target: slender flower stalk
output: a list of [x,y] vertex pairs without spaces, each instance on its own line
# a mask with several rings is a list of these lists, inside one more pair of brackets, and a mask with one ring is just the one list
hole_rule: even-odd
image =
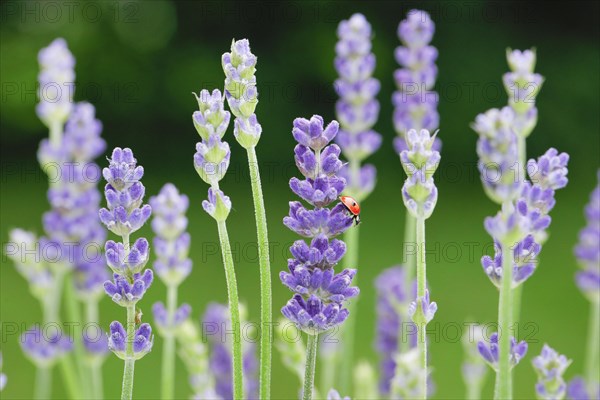
[[255,148],[261,136],[262,129],[254,112],[258,102],[258,94],[256,85],[255,68],[257,57],[251,53],[249,43],[247,39],[232,42],[231,51],[223,54],[222,59],[223,70],[226,76],[225,85],[225,95],[231,111],[235,115],[234,126],[234,135],[236,139],[247,151],[248,161],[255,214],[258,246],[261,294],[261,314],[260,335],[261,339],[260,352],[260,398],[266,400],[270,399],[272,346],[273,331],[272,324],[272,315],[271,272],[269,254],[269,246],[266,217],[259,167]]
[[409,306],[408,313],[417,327],[417,343],[419,364],[422,369],[419,384],[419,394],[421,398],[427,398],[427,351],[426,326],[432,319],[437,309],[437,304],[430,301],[426,283],[425,230],[425,220],[431,216],[437,201],[437,189],[434,183],[433,175],[439,164],[440,158],[439,152],[433,148],[436,135],[431,136],[428,130],[423,129],[419,132],[410,129],[406,136],[406,144],[408,149],[401,151],[400,157],[404,170],[408,176],[402,190],[404,203],[409,213],[416,219],[417,275],[417,298]]
[[189,205],[189,198],[185,195],[181,194],[173,184],[166,183],[157,196],[151,197],[149,201],[153,211],[152,229],[156,235],[154,239],[154,248],[157,259],[154,263],[154,271],[167,287],[167,297],[166,306],[161,302],[155,303],[152,308],[156,325],[159,333],[164,339],[161,383],[162,399],[174,399],[175,367],[175,343],[178,330],[183,322],[186,321],[192,308],[186,304],[178,308],[177,301],[178,287],[191,271],[192,263],[188,256],[190,244],[190,235],[185,231],[188,223],[185,213]]
[[295,294],[282,309],[283,315],[308,335],[304,388],[303,398],[310,399],[313,395],[318,335],[344,322],[348,316],[349,312],[345,305],[348,299],[355,297],[359,294],[358,288],[350,286],[356,273],[354,269],[346,269],[335,275],[334,267],[341,259],[347,250],[344,242],[334,238],[352,226],[353,218],[343,204],[339,203],[330,210],[327,206],[336,200],[345,187],[347,181],[337,175],[343,164],[339,159],[340,149],[336,144],[329,144],[335,137],[338,132],[339,125],[335,120],[325,127],[322,117],[315,115],[309,120],[300,117],[294,120],[292,133],[298,144],[294,149],[296,165],[305,179],[301,180],[295,177],[290,180],[290,187],[294,193],[315,209],[307,209],[298,201],[290,202],[290,211],[283,221],[288,228],[298,234],[311,239],[310,245],[303,240],[297,241],[289,248],[293,258],[288,259],[288,272],[282,271],[280,275],[281,282]]
[[[438,70],[435,62],[438,56],[438,50],[430,44],[435,32],[435,25],[428,13],[424,11],[414,9],[407,12],[407,18],[401,21],[398,27],[397,34],[402,44],[395,51],[395,58],[401,68],[397,69],[394,74],[397,90],[393,93],[392,100],[394,108],[393,120],[395,129],[398,136],[394,141],[395,151],[399,154],[408,148],[407,141],[408,132],[412,129],[419,131],[423,129],[433,132],[439,127],[439,114],[437,110],[439,95],[433,90],[437,78]],[[408,211],[405,217],[404,242],[403,246],[405,263],[403,280],[404,286],[403,293],[411,293],[413,281],[416,275],[418,246],[416,235],[417,229],[417,219]],[[409,325],[408,305],[412,298],[407,296],[399,310],[402,314],[398,316],[403,321],[400,325],[400,329],[406,329]],[[402,339],[397,346],[397,350],[402,352],[407,351],[411,348],[410,343]],[[437,137],[433,144],[433,149],[439,151],[441,147],[441,142]],[[394,371],[394,357],[389,355],[389,370]],[[404,333],[399,332],[398,339],[408,337]]]
[[211,93],[204,89],[196,97],[199,107],[199,111],[195,111],[192,116],[195,127],[202,140],[196,146],[197,151],[194,156],[194,165],[197,172],[202,179],[211,186],[208,191],[208,200],[204,200],[202,206],[207,213],[214,218],[217,223],[219,237],[227,285],[230,319],[233,330],[232,352],[233,374],[233,399],[239,399],[243,397],[243,368],[241,327],[238,292],[233,259],[227,230],[226,221],[231,209],[231,200],[219,188],[219,182],[224,176],[229,165],[230,155],[229,144],[221,140],[227,129],[230,119],[230,113],[224,110],[223,98],[220,90],[216,89]]
[[590,302],[590,313],[586,352],[586,358],[584,366],[584,378],[574,378],[569,384],[569,397],[574,399],[585,398],[593,398],[594,392],[599,394],[595,397],[600,397],[600,384],[599,380],[600,368],[600,250],[598,244],[600,240],[600,169],[597,174],[598,178],[598,184],[591,193],[589,203],[585,206],[586,226],[579,232],[579,241],[574,251],[580,268],[575,277],[576,283],[582,293]]
[[[375,152],[381,144],[381,135],[371,129],[377,121],[379,110],[379,102],[375,99],[380,87],[379,81],[372,77],[375,67],[375,57],[371,50],[371,27],[364,15],[356,13],[338,25],[337,34],[339,40],[336,45],[336,56],[334,64],[339,76],[334,85],[336,91],[340,98],[336,104],[336,113],[341,127],[335,139],[349,163],[340,170],[340,175],[347,181],[344,194],[352,197],[360,203],[367,198],[374,188],[376,177],[376,168],[369,164],[361,166],[361,162]],[[344,393],[350,390],[354,351],[354,337],[356,314],[355,311],[345,324],[342,332],[344,345],[339,366],[339,387]],[[346,260],[348,265],[353,268],[358,265],[359,240],[358,229],[350,229],[343,236],[349,247]],[[336,365],[327,365],[322,373],[337,370]]]
[[105,194],[108,208],[102,208],[99,212],[100,219],[110,231],[121,237],[122,242],[107,241],[105,246],[106,262],[113,272],[113,281],[105,281],[104,286],[106,294],[110,296],[114,302],[125,308],[127,312],[127,321],[125,329],[119,321],[113,321],[110,326],[109,348],[118,357],[123,360],[125,365],[122,386],[122,400],[131,399],[133,395],[134,372],[135,362],[151,351],[153,343],[152,329],[148,323],[140,323],[136,306],[143,297],[153,280],[153,273],[151,269],[144,270],[149,257],[149,244],[145,238],[139,238],[131,245],[130,235],[140,229],[149,218],[152,212],[151,206],[143,203],[145,188],[140,180],[144,173],[143,167],[138,165],[130,148],[121,149],[117,147],[113,150],[108,167],[103,169],[103,175],[106,181]]

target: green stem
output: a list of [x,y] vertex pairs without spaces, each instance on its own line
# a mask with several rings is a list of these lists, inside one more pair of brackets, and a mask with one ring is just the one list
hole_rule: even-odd
[[[417,299],[425,297],[426,285],[426,270],[425,247],[425,220],[422,216],[416,219],[416,239],[417,253],[416,262],[417,284]],[[426,329],[426,322],[418,323],[418,344],[417,344],[421,366],[423,371],[420,375],[420,391],[423,399],[427,399],[427,352]],[[425,311],[421,309],[422,314]],[[418,307],[420,310],[421,306]]]
[[321,370],[320,377],[320,385],[321,389],[326,393],[334,387],[335,377],[335,371],[337,367],[336,362],[337,364],[338,358],[337,356],[338,352],[336,348],[335,350],[329,353],[327,357],[323,357],[323,354],[321,354],[320,365]]
[[[358,298],[354,298],[353,301],[348,303],[347,307],[350,313],[342,328],[342,347],[341,358],[339,366],[339,389],[341,393],[349,393],[351,389],[352,369],[354,365],[354,349],[357,302]],[[359,250],[359,234],[358,225],[347,230],[344,234],[344,240],[346,244],[347,251],[345,264],[350,268],[357,268],[358,264]],[[353,280],[353,285],[357,286],[357,275]],[[321,390],[327,391],[332,388],[321,388]]]
[[512,399],[512,380],[510,360],[510,332],[512,325],[512,314],[513,308],[512,301],[513,261],[513,252],[509,243],[501,243],[502,249],[502,281],[500,291],[498,318],[499,352],[499,360],[495,391],[495,399]]
[[469,400],[478,400],[482,398],[481,396],[482,384],[483,380],[473,384],[468,384],[467,386],[466,399]]
[[[416,225],[417,219],[407,211],[405,219],[404,246],[403,250],[404,252],[403,257],[405,261],[404,272],[404,292],[409,303],[411,301],[412,291],[412,284],[416,271],[416,266],[417,248],[413,246],[418,246],[416,242]],[[407,351],[410,347],[410,340],[404,332],[407,327],[406,325],[410,318],[408,314],[408,304],[403,304],[401,307],[401,323],[399,327],[398,344],[398,348],[400,353]]]
[[316,365],[317,352],[318,344],[318,334],[312,335],[308,335],[307,347],[306,362],[304,382],[303,391],[303,400],[310,400],[313,398],[314,380]]
[[[518,133],[518,154],[519,162],[518,179],[523,182],[525,181],[526,177],[526,138],[522,135]],[[515,324],[519,322],[520,315],[521,301],[523,289],[524,285],[520,285],[513,290],[513,315],[512,317]]]
[[72,359],[69,354],[63,356],[60,360],[60,365],[63,378],[66,387],[69,394],[72,399],[80,399],[84,397],[81,395],[80,386],[80,381],[79,383],[77,372],[74,366]]
[[588,386],[588,390],[592,393],[596,390],[600,371],[600,355],[599,353],[600,349],[599,345],[600,341],[600,302],[596,301],[591,303],[589,320],[588,343],[586,348],[587,352],[586,356],[585,371],[586,383]]
[[72,280],[70,278],[65,285],[64,291],[67,314],[69,322],[73,324],[74,355],[77,368],[77,373],[81,387],[82,394],[86,399],[92,396],[89,371],[86,367],[84,360],[85,356],[82,341],[82,320],[78,302],[75,297],[74,289]]
[[[165,331],[162,364],[162,384],[161,386],[163,399],[174,399],[175,363],[175,336],[171,330]],[[167,302],[168,322],[170,326],[172,326],[177,306],[177,285],[168,285],[167,290]]]
[[272,344],[273,331],[272,322],[272,300],[271,277],[269,246],[266,217],[260,174],[255,148],[254,146],[247,149],[256,223],[260,274],[261,298],[261,322],[260,367],[260,387],[259,398],[267,400],[270,398],[271,374]]
[[135,337],[135,316],[136,312],[134,303],[127,306],[127,332],[126,355],[124,366],[124,370],[122,386],[122,391],[121,400],[131,400],[133,396],[134,370],[135,366],[134,352],[133,345]]
[[[103,399],[103,391],[102,362],[88,357],[88,362],[87,364],[90,372],[91,382],[91,391],[93,399]],[[85,304],[86,324],[99,324],[98,301],[95,299],[90,299]]]
[[38,366],[36,371],[35,390],[34,398],[37,400],[43,400],[51,398],[52,386],[52,367],[44,366]]
[[234,264],[226,225],[225,221],[217,221],[220,242],[226,278],[228,297],[228,302],[233,333],[232,353],[233,375],[233,399],[243,399],[243,370],[241,330],[238,293]]

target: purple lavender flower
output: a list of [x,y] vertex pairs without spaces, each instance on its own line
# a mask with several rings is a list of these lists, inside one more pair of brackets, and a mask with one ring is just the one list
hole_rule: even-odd
[[491,109],[483,114],[479,114],[471,126],[479,135],[479,139],[477,143],[477,151],[479,158],[478,167],[486,194],[494,201],[500,204],[504,202],[512,200],[519,195],[523,178],[518,175],[520,170],[517,166],[519,162],[517,149],[518,145],[517,138],[513,126],[515,115],[513,110],[509,106],[500,109]]
[[[138,360],[151,351],[153,344],[153,339],[152,330],[149,324],[143,323],[136,329],[133,341],[133,359]],[[122,360],[127,359],[127,333],[121,322],[115,321],[110,324],[110,334],[108,340],[109,349]]]
[[343,242],[333,238],[352,226],[352,218],[342,204],[338,204],[331,209],[327,208],[345,188],[346,180],[337,176],[341,163],[338,158],[340,151],[336,144],[328,144],[337,134],[338,124],[334,121],[324,128],[321,116],[314,116],[309,120],[299,118],[294,121],[293,136],[299,143],[295,149],[296,164],[306,180],[290,179],[290,188],[300,197],[316,208],[307,210],[300,202],[290,202],[290,213],[284,220],[284,224],[291,230],[305,237],[312,238],[310,245],[301,240],[295,242],[290,248],[293,258],[288,260],[288,272],[280,272],[280,280],[295,294],[282,310],[283,314],[299,328],[310,334],[322,332],[343,322],[348,317],[348,310],[342,307],[348,298],[357,296],[359,292],[358,288],[350,286],[356,271],[349,268],[336,275],[333,268],[344,255],[346,248]]
[[541,354],[535,357],[532,362],[534,368],[538,376],[538,381],[536,385],[536,393],[539,399],[563,399],[566,393],[567,386],[563,378],[563,374],[572,361],[559,354],[553,349],[546,344],[542,348]]
[[509,105],[515,112],[515,119],[513,125],[516,134],[521,137],[526,138],[531,133],[537,122],[537,110],[535,106],[535,99],[540,90],[544,80],[542,76],[533,72],[536,61],[536,57],[535,50],[527,50],[523,51],[507,49],[507,59],[511,72],[503,74],[503,82],[506,90],[509,96]]
[[[408,313],[415,323],[429,323],[433,318],[437,310],[437,302],[430,302],[429,290],[425,289],[425,295],[421,297],[417,297],[416,301],[414,301],[409,304]],[[416,321],[415,318],[421,318],[417,312],[419,305],[423,313],[422,317],[425,321]]]
[[189,205],[189,200],[187,196],[180,193],[173,184],[167,183],[161,190],[158,195],[151,198],[149,202],[152,207],[154,215],[152,222],[152,228],[156,235],[154,239],[154,247],[157,259],[154,263],[154,269],[161,279],[168,285],[179,285],[191,272],[192,263],[188,256],[190,241],[190,236],[186,231],[188,223],[185,213]]
[[364,15],[356,13],[348,20],[341,21],[337,32],[339,40],[336,46],[337,57],[334,62],[335,67],[340,77],[335,83],[335,88],[340,98],[336,106],[337,114],[341,127],[336,139],[349,163],[339,174],[345,178],[347,183],[346,192],[359,202],[368,196],[375,186],[376,173],[375,168],[371,165],[360,166],[361,162],[377,150],[381,143],[381,135],[371,129],[377,120],[379,112],[379,104],[375,97],[381,88],[378,80],[372,77],[375,66],[375,57],[371,50],[371,27]]
[[230,121],[230,113],[224,110],[224,106],[223,97],[220,90],[216,89],[211,94],[208,90],[202,89],[198,95],[194,94],[199,106],[199,111],[195,111],[192,116],[194,125],[202,139],[206,141],[212,136],[216,135],[222,138],[226,131]]
[[189,318],[191,311],[191,306],[185,303],[175,310],[174,314],[172,318],[169,315],[168,311],[165,306],[162,302],[155,302],[152,308],[153,315],[158,327],[159,331],[171,331],[176,329],[184,322]]
[[[487,363],[495,370],[497,370],[499,357],[498,333],[493,333],[489,339],[489,343],[482,341],[478,342],[478,349],[480,354]],[[527,342],[523,341],[517,343],[515,338],[511,336],[510,343],[510,363],[512,367],[518,364],[522,358],[526,355],[528,347]]]
[[110,231],[120,236],[127,236],[140,229],[150,216],[152,211],[151,206],[141,204],[145,190],[140,181],[144,172],[143,167],[137,166],[137,162],[130,148],[121,149],[117,147],[113,151],[112,156],[109,160],[109,167],[103,169],[103,175],[108,183],[105,188],[105,195],[107,199],[108,209],[104,208],[100,209],[100,219]]
[[112,299],[116,303],[124,307],[131,305],[135,305],[139,300],[141,300],[147,290],[150,286],[153,280],[153,274],[151,270],[146,270],[142,273],[134,273],[131,275],[120,275],[115,273],[113,276],[113,281],[106,281],[104,284],[105,291]]
[[599,301],[600,291],[600,186],[600,171],[598,171],[598,184],[591,194],[589,203],[586,205],[585,212],[587,223],[586,227],[581,230],[579,234],[579,241],[575,249],[575,253],[581,269],[576,275],[576,281],[577,285],[587,298],[592,302]]
[[72,350],[73,344],[71,338],[66,335],[61,330],[43,330],[38,327],[34,327],[23,333],[20,339],[20,344],[25,354],[36,366],[43,367],[47,367],[52,365],[67,353]]
[[[435,31],[435,25],[427,12],[419,10],[412,10],[407,13],[407,18],[399,23],[398,36],[403,45],[397,48],[395,54],[396,60],[403,67],[395,71],[394,76],[398,91],[394,92],[392,99],[395,108],[394,115],[394,123],[396,131],[400,139],[405,139],[405,136],[410,129],[435,131],[439,125],[439,115],[437,111],[438,94],[432,90],[435,84],[438,70],[435,64],[438,55],[437,48],[429,45]],[[396,149],[404,147],[398,143]]]
[[424,129],[419,132],[411,129],[406,136],[406,141],[408,148],[400,153],[400,157],[404,170],[408,176],[403,187],[402,191],[404,203],[410,213],[416,218],[429,218],[434,210],[437,200],[437,189],[434,183],[433,175],[439,164],[440,158],[440,154],[434,147],[436,135],[431,136],[429,132]]
[[[528,235],[513,248],[513,288],[518,286],[524,282],[535,272],[538,262],[537,257],[541,250],[541,246],[535,242],[533,235]],[[495,254],[494,258],[486,255],[482,257],[481,261],[483,269],[495,286],[501,288],[502,270],[502,246],[499,242],[495,242]]]
[[405,271],[403,266],[397,266],[386,269],[379,274],[375,282],[377,293],[377,335],[375,346],[380,358],[380,378],[379,389],[382,394],[389,394],[391,381],[395,374],[396,366],[394,355],[398,350],[400,340],[409,340],[409,347],[414,347],[416,343],[416,329],[407,329],[410,327],[414,328],[412,321],[403,321],[405,305],[409,298],[414,298],[414,293],[410,294],[406,293]]
[[332,389],[328,392],[327,396],[327,400],[351,400],[349,396],[345,396],[343,397],[339,394],[337,390],[333,389]]
[[257,57],[251,52],[249,41],[246,39],[236,41],[232,41],[231,52],[227,52],[222,55],[222,67],[226,76],[225,85],[225,96],[228,101],[230,109],[235,116],[242,119],[247,119],[252,116],[257,105],[258,101],[258,94],[256,86],[256,76],[255,76]]
[[95,332],[90,329],[85,329],[83,333],[82,339],[84,347],[88,355],[93,361],[99,362],[103,361],[105,357],[109,350],[108,343],[108,337],[103,331],[99,330]]
[[600,398],[600,385],[596,382],[588,386],[585,381],[582,377],[574,377],[569,383],[567,387],[567,398],[571,400],[592,400]]
[[568,181],[567,177],[568,171],[567,166],[569,159],[569,155],[566,153],[559,153],[555,148],[549,148],[545,154],[539,157],[537,161],[533,160],[529,160],[527,164],[527,171],[532,183],[539,185],[542,189],[550,189],[555,190],[563,188],[567,185]]
[[75,64],[75,59],[69,50],[66,41],[61,38],[57,38],[50,45],[42,49],[38,54],[38,61],[40,65],[38,96],[40,100],[36,107],[36,112],[38,116],[48,128],[55,129],[62,126],[71,113],[74,88],[75,76],[74,68]]
[[[217,395],[224,399],[233,399],[232,374],[232,364],[231,347],[228,342],[231,338],[231,325],[228,308],[224,305],[216,303],[210,303],[207,307],[202,322],[204,331],[208,332],[208,338],[211,345],[211,353],[209,364],[211,370],[215,378],[215,390]],[[243,365],[245,380],[244,379],[245,386],[244,390],[245,394],[244,398],[254,399],[258,398],[258,381],[257,377],[258,367],[255,351],[255,347],[253,343],[245,341],[243,352]]]

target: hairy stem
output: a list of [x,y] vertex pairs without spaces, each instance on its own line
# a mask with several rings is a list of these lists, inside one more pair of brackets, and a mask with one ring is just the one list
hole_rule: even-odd
[[134,303],[127,306],[127,332],[126,355],[124,366],[124,370],[122,386],[122,391],[121,400],[131,400],[133,396],[134,370],[135,366],[134,351],[133,346],[135,338],[135,316],[136,312]]
[[598,377],[600,373],[600,355],[599,353],[600,349],[599,345],[600,339],[600,302],[596,301],[591,303],[590,312],[587,350],[585,368],[584,372],[585,372],[586,383],[588,386],[589,393],[594,393],[594,391],[598,382]]
[[306,362],[304,382],[303,389],[303,400],[310,400],[313,398],[314,380],[316,365],[317,352],[318,344],[318,334],[312,335],[308,335],[307,347]]
[[[417,284],[417,299],[425,297],[426,285],[426,270],[425,247],[425,219],[420,217],[416,219],[416,239],[417,253],[416,262]],[[426,323],[424,322],[419,324],[418,329],[418,349],[421,366],[423,371],[420,375],[420,392],[423,399],[427,399],[427,352],[426,329]]]
[[51,398],[52,386],[52,367],[44,366],[38,366],[36,370],[35,387],[34,399],[38,400],[43,400]]
[[260,356],[260,375],[259,398],[267,400],[270,398],[271,374],[272,344],[273,331],[272,322],[272,302],[271,273],[268,236],[266,217],[260,174],[256,152],[254,146],[247,149],[254,206],[257,233],[261,292],[260,291],[261,303],[261,323],[260,327],[261,333]]
[[499,357],[498,370],[496,378],[495,393],[495,399],[512,399],[512,378],[510,360],[510,331],[512,324],[512,315],[513,307],[512,303],[513,259],[513,252],[510,247],[510,243],[501,243],[502,249],[502,279],[500,292],[498,318],[499,352]]
[[242,399],[244,394],[243,389],[243,367],[242,350],[241,329],[239,307],[238,291],[234,265],[227,229],[225,221],[217,221],[218,229],[224,267],[225,271],[228,295],[228,302],[233,333],[232,353],[233,375],[233,399]]
[[[161,386],[163,399],[174,399],[175,363],[175,337],[171,329],[165,332],[164,341],[162,363],[162,382]],[[169,326],[173,327],[174,318],[177,306],[177,285],[167,285],[167,302],[168,322]]]
[[[356,304],[358,298],[354,298],[353,301],[348,303],[347,307],[350,313],[342,328],[342,340],[341,357],[339,367],[339,389],[341,393],[349,393],[351,389],[352,369],[354,365],[354,351],[356,316],[357,305]],[[359,234],[358,225],[347,230],[344,234],[344,239],[347,249],[345,264],[350,268],[358,268],[359,246]],[[353,284],[357,286],[357,275],[353,280]],[[327,391],[332,388],[321,388],[321,390]]]

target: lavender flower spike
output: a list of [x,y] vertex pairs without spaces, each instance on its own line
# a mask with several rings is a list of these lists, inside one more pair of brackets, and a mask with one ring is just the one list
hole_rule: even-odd
[[39,83],[38,96],[40,101],[36,107],[36,112],[38,116],[47,127],[51,129],[51,139],[53,130],[62,129],[62,126],[69,116],[71,112],[75,78],[75,58],[69,50],[66,41],[61,38],[57,38],[50,45],[42,49],[38,55],[38,60],[41,70],[38,76]]
[[[409,315],[413,320],[416,324],[429,323],[433,318],[437,310],[437,302],[430,302],[429,291],[425,289],[425,295],[422,297],[417,297],[416,301],[410,303],[408,311]],[[417,313],[418,308],[423,312]]]
[[600,304],[600,246],[597,244],[600,243],[600,169],[598,172],[598,183],[590,196],[590,200],[585,209],[587,224],[579,233],[579,241],[575,249],[575,254],[580,266],[580,270],[576,275],[576,281],[577,285],[584,295],[594,304]]
[[564,355],[560,355],[552,348],[545,344],[540,355],[534,358],[532,362],[534,368],[538,376],[538,381],[536,385],[536,393],[539,399],[553,400],[556,399],[563,399],[566,393],[567,386],[563,378],[563,374],[571,362]]
[[145,238],[139,238],[131,247],[130,235],[141,228],[151,215],[152,207],[142,202],[146,190],[140,180],[144,172],[143,167],[137,165],[137,161],[129,148],[122,149],[117,147],[113,150],[108,167],[103,169],[103,175],[107,182],[105,192],[108,208],[102,208],[99,212],[100,220],[114,233],[120,236],[123,243],[107,242],[107,262],[115,272],[112,281],[104,282],[105,292],[116,302],[127,309],[127,320],[126,329],[119,321],[112,321],[110,328],[109,347],[117,356],[125,361],[122,390],[122,399],[131,399],[133,394],[134,369],[135,361],[141,358],[151,350],[153,339],[150,325],[145,323],[138,326],[136,306],[154,280],[152,270],[143,270],[148,258],[148,244]]
[[541,89],[544,79],[541,75],[533,72],[536,61],[536,55],[535,50],[527,50],[523,51],[507,49],[507,59],[511,72],[503,74],[503,81],[506,91],[509,96],[509,105],[515,112],[515,118],[513,126],[515,132],[519,137],[524,138],[528,137],[537,123],[537,109],[535,106],[535,99]]
[[[407,18],[399,23],[398,36],[403,45],[398,47],[395,52],[395,58],[402,68],[395,71],[394,76],[398,90],[392,95],[392,102],[395,108],[393,119],[396,132],[400,136],[393,142],[398,154],[406,147],[404,142],[407,133],[410,129],[435,131],[439,125],[439,115],[437,109],[439,97],[433,89],[437,76],[438,70],[435,64],[438,54],[437,49],[429,44],[435,31],[435,25],[427,12],[419,10],[412,10],[407,13]],[[439,149],[439,142],[436,147]]]
[[51,331],[43,330],[36,326],[23,333],[20,339],[20,344],[27,357],[38,367],[48,367],[53,365],[70,351],[72,350],[73,344],[72,339],[59,330],[49,329]]
[[375,97],[380,90],[380,82],[372,76],[375,66],[375,57],[371,50],[371,27],[364,15],[356,13],[349,19],[340,22],[337,33],[339,40],[336,46],[336,56],[334,64],[339,76],[334,85],[340,99],[335,106],[341,129],[336,138],[336,142],[341,148],[344,155],[349,161],[349,165],[343,168],[340,173],[347,181],[346,193],[354,198],[359,202],[367,197],[375,186],[376,171],[373,165],[360,166],[361,162],[376,151],[381,144],[381,135],[371,129],[377,120],[379,112],[379,104]]
[[592,382],[588,385],[586,385],[586,381],[580,376],[574,378],[568,383],[567,390],[567,398],[571,400],[592,400],[600,398],[600,384],[596,381],[597,382]]
[[190,202],[186,195],[181,195],[173,184],[167,183],[163,187],[158,195],[151,198],[150,203],[154,211],[154,218],[152,222],[152,228],[156,235],[154,239],[154,246],[157,259],[154,264],[155,270],[167,287],[167,302],[166,306],[161,302],[154,303],[152,310],[160,334],[164,338],[161,382],[162,398],[173,398],[175,385],[175,341],[177,332],[181,326],[188,318],[191,312],[191,307],[185,303],[178,308],[177,301],[177,295],[178,287],[191,271],[192,263],[188,256],[190,241],[190,236],[186,231],[188,223],[185,213]]
[[2,373],[3,361],[2,357],[2,353],[0,351],[0,392],[3,391],[6,386],[7,380],[6,374]]
[[[499,350],[498,341],[499,337],[498,333],[493,333],[489,339],[489,343],[482,341],[478,342],[478,349],[480,354],[483,358],[494,370],[498,370]],[[528,347],[527,342],[523,341],[517,343],[514,337],[510,337],[510,364],[512,368],[518,364],[522,358],[526,355]]]
[[350,285],[357,271],[348,269],[336,275],[334,271],[334,267],[346,251],[344,242],[333,238],[351,227],[353,220],[349,212],[339,203],[330,210],[327,206],[335,201],[346,185],[346,181],[337,175],[342,166],[339,157],[340,151],[338,146],[330,143],[338,133],[339,124],[334,120],[324,128],[323,117],[315,115],[309,120],[300,117],[294,120],[292,133],[298,144],[294,150],[296,163],[304,179],[292,178],[290,182],[291,190],[315,209],[306,209],[299,201],[290,202],[290,212],[283,222],[291,230],[301,235],[312,239],[309,245],[303,241],[298,241],[290,248],[293,258],[288,260],[289,273],[283,271],[280,275],[282,283],[295,293],[282,310],[282,314],[298,328],[308,334],[307,352],[303,394],[304,399],[312,399],[317,352],[318,335],[342,323],[347,319],[349,312],[344,306],[347,300],[358,295],[359,289]]

